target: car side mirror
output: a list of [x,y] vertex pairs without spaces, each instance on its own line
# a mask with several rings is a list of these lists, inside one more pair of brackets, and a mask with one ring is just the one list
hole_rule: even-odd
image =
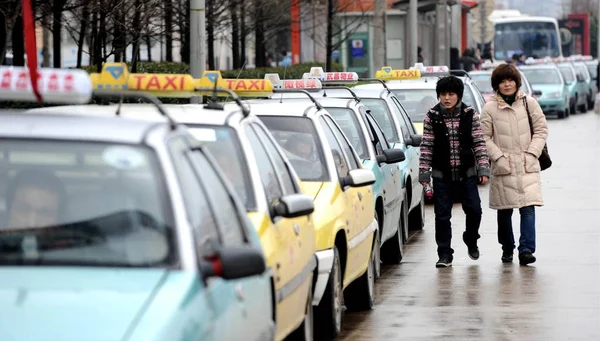
[[281,197],[274,207],[274,211],[276,215],[281,217],[288,218],[294,218],[311,214],[314,210],[314,206],[313,197],[303,194],[292,194]]
[[376,157],[378,164],[382,164],[385,163],[389,164],[396,163],[404,161],[406,157],[405,156],[404,152],[402,150],[394,149],[383,150],[383,155],[379,155]]
[[420,146],[422,139],[422,135],[418,134],[414,134],[406,141],[405,141],[407,146],[420,147]]
[[261,249],[250,245],[221,248],[214,256],[208,257],[199,262],[200,271],[204,278],[216,277],[220,277],[227,280],[231,280],[260,275],[266,271],[266,263]]
[[542,96],[542,91],[538,90],[533,90],[533,96],[538,97]]
[[347,176],[340,180],[342,187],[350,186],[351,187],[362,187],[374,184],[376,180],[374,173],[368,169],[354,169],[349,172],[348,176]]

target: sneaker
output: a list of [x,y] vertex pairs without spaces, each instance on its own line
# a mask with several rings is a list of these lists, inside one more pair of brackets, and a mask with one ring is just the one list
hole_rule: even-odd
[[436,268],[443,268],[452,266],[452,259],[451,257],[446,255],[442,255],[439,259],[436,264]]
[[468,248],[468,253],[469,257],[473,260],[477,260],[478,259],[480,255],[478,247],[476,241],[475,243],[471,243],[467,241],[466,237],[466,233],[463,233],[463,240],[467,246]]
[[536,257],[530,252],[524,252],[519,254],[519,262],[521,265],[525,265],[533,263],[536,261]]
[[510,252],[504,251],[502,254],[502,255],[501,259],[503,263],[509,263],[513,262],[513,253],[511,250]]

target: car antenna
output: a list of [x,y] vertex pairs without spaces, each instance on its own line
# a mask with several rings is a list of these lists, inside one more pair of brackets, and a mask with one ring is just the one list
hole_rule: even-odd
[[[114,92],[102,90],[100,91],[94,91],[93,95],[104,99],[108,99],[113,98],[119,96],[122,102],[125,98],[133,98],[145,100],[155,106],[157,110],[162,116],[166,117],[169,122],[170,127],[173,131],[176,128],[177,124],[175,120],[170,116],[164,108],[163,104],[156,96],[142,92],[136,92],[126,91]],[[120,116],[120,110],[118,109],[115,115]]]
[[[239,78],[241,74],[244,70],[247,63],[247,61],[245,58],[244,63],[238,74],[236,78],[236,80],[239,80]],[[227,101],[230,95],[228,94],[225,100],[226,101]]]
[[217,90],[218,82],[219,78],[216,78],[214,83],[214,87],[212,89],[212,93],[210,102],[205,105],[204,108],[208,109],[219,110],[223,110],[224,106],[218,103],[218,88]]
[[[213,98],[219,93],[227,93],[241,109],[244,116],[248,116],[250,114],[250,110],[245,106],[241,100],[234,91],[227,89],[220,89],[205,87],[194,88],[196,92],[208,92],[213,91]],[[203,107],[207,109],[220,110],[224,110],[224,106],[213,101]],[[216,107],[214,104],[212,103],[216,103]]]
[[375,78],[359,78],[358,81],[361,82],[377,82],[381,83],[381,84],[391,95],[391,90],[383,80]]
[[[116,116],[120,116],[120,112],[122,107],[122,105],[124,101],[124,96],[125,96],[123,91],[120,92],[120,97],[116,112],[115,113]],[[127,83],[129,79],[128,80],[127,78],[126,83],[127,85]],[[129,78],[129,74],[128,77]]]
[[[360,102],[360,98],[356,95],[356,93],[346,86],[329,86],[326,88],[332,89],[347,90],[353,97],[357,102]],[[322,88],[325,89],[325,87]]]
[[322,105],[307,91],[303,89],[273,89],[274,94],[275,93],[302,93],[306,95],[313,103],[320,110],[324,109]]
[[[284,68],[283,83],[284,85],[285,83],[287,71],[287,62]],[[280,97],[280,104],[283,103],[283,91]]]

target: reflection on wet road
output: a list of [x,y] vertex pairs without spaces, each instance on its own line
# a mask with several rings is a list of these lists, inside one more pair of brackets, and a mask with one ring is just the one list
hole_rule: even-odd
[[[570,117],[565,120],[549,120],[550,135],[548,144],[554,165],[542,175],[545,206],[537,209],[537,262],[529,266],[519,266],[516,254],[514,263],[501,264],[501,249],[496,236],[496,212],[488,208],[488,187],[481,187],[484,214],[479,245],[482,256],[476,262],[470,259],[461,238],[464,227],[464,216],[459,204],[454,209],[452,246],[456,250],[453,266],[446,269],[436,269],[434,265],[437,258],[434,236],[433,207],[427,207],[425,230],[412,234],[406,249],[405,258],[400,266],[382,268],[382,277],[377,283],[377,300],[373,311],[345,314],[340,340],[446,340],[596,340],[600,340],[600,116],[589,113]],[[516,240],[519,234],[518,211],[512,216]]]

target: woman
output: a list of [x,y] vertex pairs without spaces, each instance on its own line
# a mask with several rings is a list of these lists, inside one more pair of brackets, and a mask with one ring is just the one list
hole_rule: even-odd
[[[482,127],[489,155],[492,162],[492,175],[490,183],[490,208],[497,210],[498,240],[503,250],[501,262],[512,262],[515,245],[511,219],[514,208],[518,208],[520,213],[519,261],[522,266],[535,262],[535,206],[542,206],[543,202],[541,189],[540,166],[538,159],[545,144],[548,133],[545,116],[536,100],[520,91],[521,79],[518,69],[512,64],[502,64],[495,68],[491,76],[492,87],[496,93],[484,106],[482,118]],[[531,117],[532,130],[529,123],[528,113]]]

